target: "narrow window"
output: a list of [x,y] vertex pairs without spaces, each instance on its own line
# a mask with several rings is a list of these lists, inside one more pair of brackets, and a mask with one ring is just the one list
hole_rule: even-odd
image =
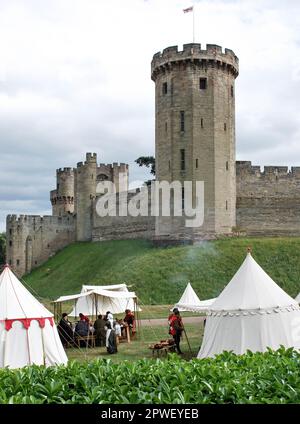
[[180,130],[181,132],[185,131],[185,113],[184,111],[180,111]]
[[226,210],[228,210],[228,201],[226,199]]
[[204,125],[203,118],[201,118],[201,128],[204,128]]
[[37,265],[37,261],[35,261],[35,265]]
[[169,172],[171,168],[171,164],[170,159],[168,163],[169,167]]
[[181,170],[185,170],[185,151],[186,150],[182,149],[180,151],[180,166]]
[[163,95],[166,95],[168,91],[168,89],[167,82],[164,82],[162,88]]
[[9,244],[9,246],[12,246],[12,241],[10,239]]
[[20,260],[18,258],[17,260],[17,266],[21,265],[20,264]]
[[185,205],[185,194],[184,187],[182,187],[182,209],[184,209]]
[[228,172],[229,169],[229,165],[227,160],[226,162],[226,169]]
[[198,157],[196,160],[196,170],[198,167]]
[[228,130],[227,129],[227,126],[225,122],[224,124],[224,131]]
[[231,97],[235,96],[234,95],[234,89],[232,84],[231,86]]
[[200,78],[199,85],[200,89],[203,90],[207,88],[207,78]]
[[12,233],[12,229],[10,229],[9,232],[10,236]]
[[165,132],[167,132],[167,122],[165,122]]

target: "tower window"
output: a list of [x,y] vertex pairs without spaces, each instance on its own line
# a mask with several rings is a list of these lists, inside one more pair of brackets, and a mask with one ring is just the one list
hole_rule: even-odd
[[203,90],[207,88],[207,78],[200,78],[199,83],[199,87],[202,91]]
[[224,124],[224,131],[228,130],[227,129],[227,126],[225,122]]
[[181,170],[185,170],[185,151],[186,150],[182,149],[180,151],[180,168]]
[[183,131],[181,132],[185,131],[185,113],[184,111],[180,111],[180,131]]
[[182,209],[184,209],[185,205],[185,194],[184,187],[182,187]]
[[165,122],[165,132],[167,132],[167,122]]
[[201,120],[201,128],[204,128],[204,122],[202,117]]
[[228,201],[226,199],[226,210],[228,210]]
[[9,244],[9,246],[12,246],[12,241],[10,239]]
[[196,170],[198,167],[198,157],[196,160]]
[[231,97],[235,96],[234,95],[234,89],[232,84],[231,86]]
[[18,258],[16,262],[17,264],[18,267],[20,264],[20,260]]
[[169,159],[168,163],[168,167],[170,172],[171,166],[171,161]]
[[12,229],[10,229],[9,232],[10,236],[12,233]]
[[168,89],[167,82],[164,82],[162,86],[162,91],[163,95],[166,95],[168,91]]
[[227,160],[226,162],[226,169],[228,172],[229,168],[229,164]]

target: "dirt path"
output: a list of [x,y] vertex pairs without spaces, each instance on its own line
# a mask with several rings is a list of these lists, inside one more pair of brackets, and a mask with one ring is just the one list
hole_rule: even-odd
[[[142,319],[141,321],[141,325],[146,327],[149,326],[167,326],[168,324],[167,319],[163,319]],[[196,316],[194,317],[183,317],[183,323],[185,324],[202,323],[205,317],[206,316]]]

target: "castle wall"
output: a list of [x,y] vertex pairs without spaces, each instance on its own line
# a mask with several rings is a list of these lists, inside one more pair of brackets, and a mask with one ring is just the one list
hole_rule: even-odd
[[237,202],[237,226],[250,235],[275,236],[279,235],[294,236],[300,236],[300,167],[292,167],[290,171],[286,166],[265,166],[262,172],[259,166],[252,166],[251,162],[236,162]]
[[[119,216],[120,203],[121,203],[120,197],[124,196],[125,201],[124,203],[126,208],[135,195],[141,192],[139,190],[135,191],[132,191],[128,193],[116,194],[116,216],[99,216],[97,212],[97,203],[100,198],[98,195],[94,201],[93,208],[94,213],[93,218],[93,223],[92,240],[95,241],[111,240],[126,239],[152,239],[154,235],[155,225],[155,218],[149,215],[150,216],[133,216],[129,215],[125,216]],[[147,202],[149,212],[151,209],[151,200],[149,195]]]
[[59,250],[71,243],[75,241],[75,219],[71,214],[68,216],[61,217],[55,216],[50,216],[8,215],[6,225],[7,247],[7,261],[19,277],[29,272],[34,268],[40,265]]

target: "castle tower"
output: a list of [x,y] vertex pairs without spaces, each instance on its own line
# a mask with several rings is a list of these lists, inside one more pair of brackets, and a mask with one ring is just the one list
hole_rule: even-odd
[[[193,204],[195,208],[195,181],[204,181],[204,224],[197,228],[186,228],[184,219],[179,217],[166,218],[159,215],[156,221],[156,236],[169,238],[199,238],[210,235],[231,233],[236,221],[235,213],[236,199],[235,176],[235,79],[238,75],[238,59],[232,50],[226,49],[224,54],[221,47],[216,45],[207,45],[205,50],[201,50],[201,44],[185,44],[182,51],[178,51],[178,46],[169,47],[154,55],[151,66],[151,77],[155,84],[155,132],[156,154],[156,177],[158,181],[193,181]],[[183,206],[185,201],[183,190],[182,195]]]
[[92,236],[93,208],[93,200],[96,196],[97,163],[97,157],[96,153],[87,153],[85,163],[79,162],[76,169],[74,169],[74,184],[75,200],[76,226],[76,240],[81,241],[87,241],[91,240]]
[[70,213],[74,213],[74,171],[70,168],[64,168],[62,169],[57,169],[56,174],[57,185],[57,189],[50,192],[50,198],[52,206],[52,215],[57,216],[61,216]]

